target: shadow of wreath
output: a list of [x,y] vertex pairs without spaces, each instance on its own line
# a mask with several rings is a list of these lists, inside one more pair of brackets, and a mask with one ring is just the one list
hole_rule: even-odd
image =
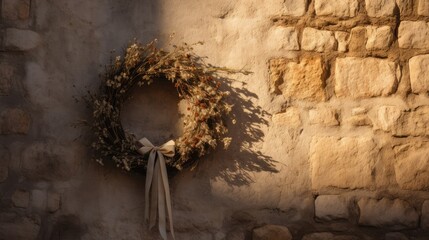
[[259,150],[258,143],[262,142],[264,138],[264,133],[261,129],[261,127],[268,124],[266,118],[270,115],[260,107],[255,105],[254,101],[258,99],[257,95],[246,88],[247,83],[241,82],[237,86],[237,81],[232,79],[224,78],[221,80],[224,84],[225,90],[231,93],[227,100],[234,105],[231,117],[236,120],[235,124],[228,123],[229,134],[233,139],[231,144],[228,149],[224,150],[219,147],[214,154],[217,162],[216,167],[216,171],[209,171],[213,173],[212,178],[220,178],[231,186],[240,186],[247,185],[253,182],[252,173],[257,172],[269,172],[276,173],[280,171],[275,167],[277,162],[270,157],[264,154]]

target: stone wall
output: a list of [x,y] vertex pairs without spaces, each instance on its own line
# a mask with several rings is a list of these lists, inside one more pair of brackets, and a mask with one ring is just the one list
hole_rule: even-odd
[[[91,161],[86,129],[72,127],[73,123],[90,115],[82,104],[74,100],[98,85],[98,77],[114,49],[119,49],[135,37],[144,42],[157,37],[163,45],[171,33],[175,33],[174,42],[206,42],[195,50],[213,64],[252,71],[251,75],[235,77],[223,87],[232,93],[229,100],[235,104],[233,114],[238,123],[229,126],[233,142],[228,150],[218,149],[203,159],[196,169],[182,171],[171,177],[174,221],[177,239],[233,240],[238,239],[428,239],[429,233],[429,0],[207,0],[142,0],[123,1],[93,0],[1,0],[0,44],[0,239],[159,239],[156,230],[148,230],[143,220],[144,177],[139,173],[127,174],[117,169],[104,168]],[[180,134],[179,115],[174,89],[162,82],[146,90],[136,91],[135,98],[124,107],[123,124],[138,135],[150,136],[156,142]],[[152,109],[162,109],[162,117],[149,117],[146,113]]]

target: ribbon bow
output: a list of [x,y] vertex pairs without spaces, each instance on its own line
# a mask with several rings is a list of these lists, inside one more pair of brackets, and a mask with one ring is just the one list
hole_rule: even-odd
[[142,156],[150,151],[147,167],[145,190],[145,221],[149,222],[150,229],[155,226],[157,210],[158,208],[158,221],[159,231],[163,239],[167,240],[166,225],[166,216],[165,207],[167,207],[168,219],[169,219],[170,229],[173,239],[175,239],[173,226],[172,211],[166,164],[165,157],[173,157],[175,154],[175,142],[171,140],[160,146],[154,146],[147,138],[143,138],[138,141],[143,145],[138,151]]

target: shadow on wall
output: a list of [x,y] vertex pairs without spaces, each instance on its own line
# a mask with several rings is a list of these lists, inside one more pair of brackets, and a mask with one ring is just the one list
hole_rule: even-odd
[[232,118],[236,120],[236,124],[228,124],[229,134],[233,139],[231,144],[228,149],[223,152],[221,156],[215,156],[221,163],[217,164],[218,169],[211,171],[213,174],[212,178],[221,178],[227,183],[232,186],[238,186],[247,185],[253,182],[252,173],[257,172],[270,172],[275,173],[279,172],[276,167],[277,161],[273,160],[270,156],[264,155],[259,149],[258,143],[263,143],[264,134],[261,128],[269,123],[266,119],[269,114],[260,107],[253,103],[258,100],[258,96],[246,87],[247,83],[241,82],[231,79],[222,79],[226,84],[226,91],[230,91],[232,95],[226,100],[234,104],[232,114]]

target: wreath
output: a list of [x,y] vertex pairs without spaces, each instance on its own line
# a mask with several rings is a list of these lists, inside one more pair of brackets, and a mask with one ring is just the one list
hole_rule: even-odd
[[132,42],[126,49],[123,56],[118,56],[112,60],[110,64],[106,66],[105,72],[100,76],[102,81],[99,92],[95,93],[89,92],[85,99],[92,112],[92,121],[87,123],[92,129],[93,137],[92,147],[95,153],[95,160],[103,166],[105,161],[112,161],[118,167],[128,171],[147,167],[149,154],[142,154],[138,152],[141,145],[135,136],[124,129],[120,120],[122,104],[130,97],[130,90],[137,86],[142,87],[156,81],[168,80],[173,84],[177,91],[179,98],[187,101],[187,113],[184,118],[183,135],[175,140],[175,154],[166,161],[167,166],[179,169],[190,166],[200,157],[206,154],[209,149],[214,149],[221,141],[226,148],[231,143],[231,138],[224,137],[227,132],[224,116],[230,113],[232,106],[224,101],[229,92],[220,90],[220,72],[229,73],[234,71],[224,68],[216,67],[206,63],[193,52],[193,45],[183,44],[179,46],[172,45],[172,51],[166,51],[156,47],[156,39],[148,44],[144,45],[136,41]]
[[[235,72],[225,68],[215,67],[206,63],[193,52],[193,45],[184,44],[179,46],[172,45],[172,51],[165,51],[156,47],[156,40],[146,45],[134,41],[127,47],[123,56],[118,56],[106,67],[106,71],[101,76],[102,81],[99,92],[95,93],[89,92],[85,99],[92,112],[92,121],[86,123],[92,128],[94,136],[91,146],[94,150],[96,161],[103,165],[105,161],[113,162],[116,166],[128,171],[140,168],[146,169],[145,205],[145,218],[153,228],[157,217],[159,230],[163,239],[167,240],[166,225],[166,212],[169,220],[171,233],[174,240],[174,234],[172,216],[172,207],[168,182],[167,167],[179,169],[190,166],[221,141],[226,148],[230,143],[232,139],[224,136],[227,132],[224,116],[230,113],[232,106],[224,101],[229,92],[220,90],[220,73],[230,73]],[[153,82],[167,80],[174,85],[180,99],[185,100],[188,106],[184,119],[183,135],[160,146],[153,146],[147,138],[138,139],[131,133],[124,130],[120,118],[122,105],[130,96],[131,91],[135,86],[142,87]]]

